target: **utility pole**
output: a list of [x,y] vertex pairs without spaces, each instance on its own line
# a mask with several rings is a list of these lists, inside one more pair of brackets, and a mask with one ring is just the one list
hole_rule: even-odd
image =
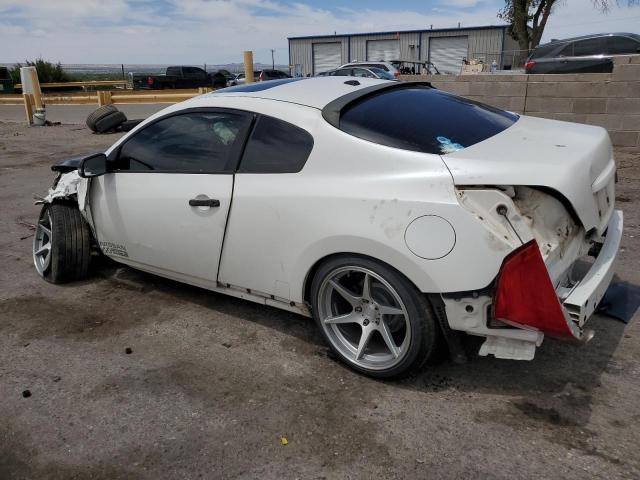
[[269,49],[271,50],[272,62],[272,69],[275,69],[274,56],[275,49]]

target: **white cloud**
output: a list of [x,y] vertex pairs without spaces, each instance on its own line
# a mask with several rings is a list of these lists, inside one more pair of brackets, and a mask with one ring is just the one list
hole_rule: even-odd
[[[425,11],[419,12],[389,6],[385,11],[356,7],[354,1],[349,7],[331,11],[302,3],[286,4],[276,0],[166,0],[174,10],[168,14],[153,1],[132,3],[128,0],[0,0],[0,45],[4,45],[0,62],[12,62],[40,56],[65,63],[216,63],[241,62],[243,50],[253,50],[256,61],[271,62],[270,48],[276,48],[276,62],[288,64],[287,37],[292,36],[372,31],[390,31],[407,29],[455,27],[459,21],[464,26],[498,24],[496,4],[485,1],[467,0],[452,0],[440,3],[437,9],[425,5]],[[616,9],[606,17],[597,13],[587,0],[567,0],[557,10],[549,23],[545,38],[562,37],[595,31],[630,30],[637,32],[640,25],[640,9]],[[459,8],[474,4],[475,8]]]
[[627,7],[625,1],[621,1],[619,6],[613,6],[609,13],[604,14],[595,9],[590,0],[565,0],[556,7],[545,29],[543,41],[548,41],[554,38],[565,38],[593,33],[618,32],[625,32],[640,33],[640,7]]

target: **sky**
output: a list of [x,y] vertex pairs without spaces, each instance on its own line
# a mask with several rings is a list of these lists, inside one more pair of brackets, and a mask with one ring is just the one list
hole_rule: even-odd
[[[459,21],[463,26],[500,25],[501,21],[495,16],[505,2],[500,0],[260,0],[0,0],[0,64],[39,58],[67,63],[219,64],[241,62],[243,50],[253,50],[255,62],[271,63],[271,49],[275,49],[275,62],[281,64],[288,64],[287,37],[294,36],[416,29],[456,27]],[[622,0],[606,15],[594,9],[591,0],[560,0],[546,28],[543,41],[590,33],[620,31],[640,33],[640,6],[628,7],[627,0]]]

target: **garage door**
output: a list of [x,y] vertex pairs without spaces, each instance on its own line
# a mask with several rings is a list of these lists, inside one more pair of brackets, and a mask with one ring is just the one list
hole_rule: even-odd
[[398,40],[369,40],[367,43],[367,61],[387,61],[400,59],[400,49]]
[[342,57],[341,52],[342,50],[341,43],[333,42],[335,43],[313,43],[313,71],[314,75],[323,72],[337,68],[342,64]]
[[429,41],[429,59],[442,74],[459,74],[461,70],[463,58],[467,57],[468,53],[468,36],[457,36],[455,37],[432,37]]

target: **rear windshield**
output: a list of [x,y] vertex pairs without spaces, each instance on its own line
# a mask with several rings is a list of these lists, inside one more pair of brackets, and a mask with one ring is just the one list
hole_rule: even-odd
[[349,104],[342,110],[340,118],[340,129],[352,135],[372,142],[402,149],[434,154],[447,154],[478,143],[503,131],[517,121],[517,115],[486,105],[424,86],[384,90]]
[[566,45],[558,42],[542,45],[536,47],[531,55],[532,59],[547,57],[551,56],[552,53],[560,49],[561,46]]
[[369,69],[379,77],[379,78],[391,80],[396,80],[395,76],[388,71],[375,67],[370,67]]

